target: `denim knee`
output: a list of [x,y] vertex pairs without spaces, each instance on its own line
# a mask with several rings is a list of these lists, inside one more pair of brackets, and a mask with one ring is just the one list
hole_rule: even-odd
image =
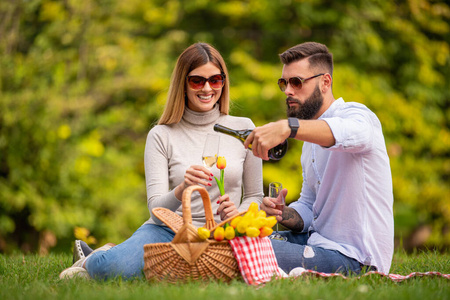
[[94,253],[86,260],[86,268],[91,277],[101,279],[106,279],[120,276],[126,279],[136,277],[142,277],[142,272],[144,265],[144,252],[143,248],[145,244],[154,243],[171,242],[174,236],[174,232],[168,227],[151,224],[144,224],[128,239],[122,243],[106,251]]

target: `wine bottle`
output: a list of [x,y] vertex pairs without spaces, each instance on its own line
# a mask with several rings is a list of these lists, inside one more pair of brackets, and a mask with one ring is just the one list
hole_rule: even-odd
[[[244,143],[246,139],[250,134],[253,131],[250,129],[238,130],[234,130],[216,123],[214,126],[214,130],[234,137],[238,139],[243,143]],[[285,141],[278,145],[268,151],[268,155],[271,160],[279,160],[284,156],[287,151],[288,147],[288,142],[286,139]],[[248,147],[248,149],[252,150],[252,146],[251,143]]]

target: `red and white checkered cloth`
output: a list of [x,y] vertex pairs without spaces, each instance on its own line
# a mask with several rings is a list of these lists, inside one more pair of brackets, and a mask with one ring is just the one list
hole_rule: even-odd
[[243,237],[237,237],[231,240],[230,243],[235,257],[238,263],[241,274],[247,284],[252,285],[258,285],[270,281],[274,276],[282,278],[279,270],[276,258],[270,241],[267,237],[261,238],[252,238],[245,236]]

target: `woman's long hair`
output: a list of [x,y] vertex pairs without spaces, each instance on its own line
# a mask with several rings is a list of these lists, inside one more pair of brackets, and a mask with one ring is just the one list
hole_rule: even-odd
[[185,109],[186,104],[185,100],[186,90],[186,77],[191,71],[210,62],[220,69],[221,73],[226,74],[225,83],[222,89],[222,94],[218,101],[221,113],[225,114],[229,114],[229,78],[227,68],[224,60],[218,51],[210,45],[205,43],[197,43],[188,47],[179,57],[174,70],[172,74],[167,101],[162,115],[157,124],[171,124],[178,123],[181,119]]

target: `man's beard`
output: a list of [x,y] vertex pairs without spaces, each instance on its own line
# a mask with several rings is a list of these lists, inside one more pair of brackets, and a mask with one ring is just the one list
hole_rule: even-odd
[[[287,108],[287,116],[305,120],[313,119],[318,112],[322,106],[323,102],[323,97],[318,86],[316,86],[315,90],[309,98],[308,97],[302,105],[297,99],[290,97],[286,98]],[[298,107],[290,107],[288,103],[288,102],[292,101],[298,103]]]

